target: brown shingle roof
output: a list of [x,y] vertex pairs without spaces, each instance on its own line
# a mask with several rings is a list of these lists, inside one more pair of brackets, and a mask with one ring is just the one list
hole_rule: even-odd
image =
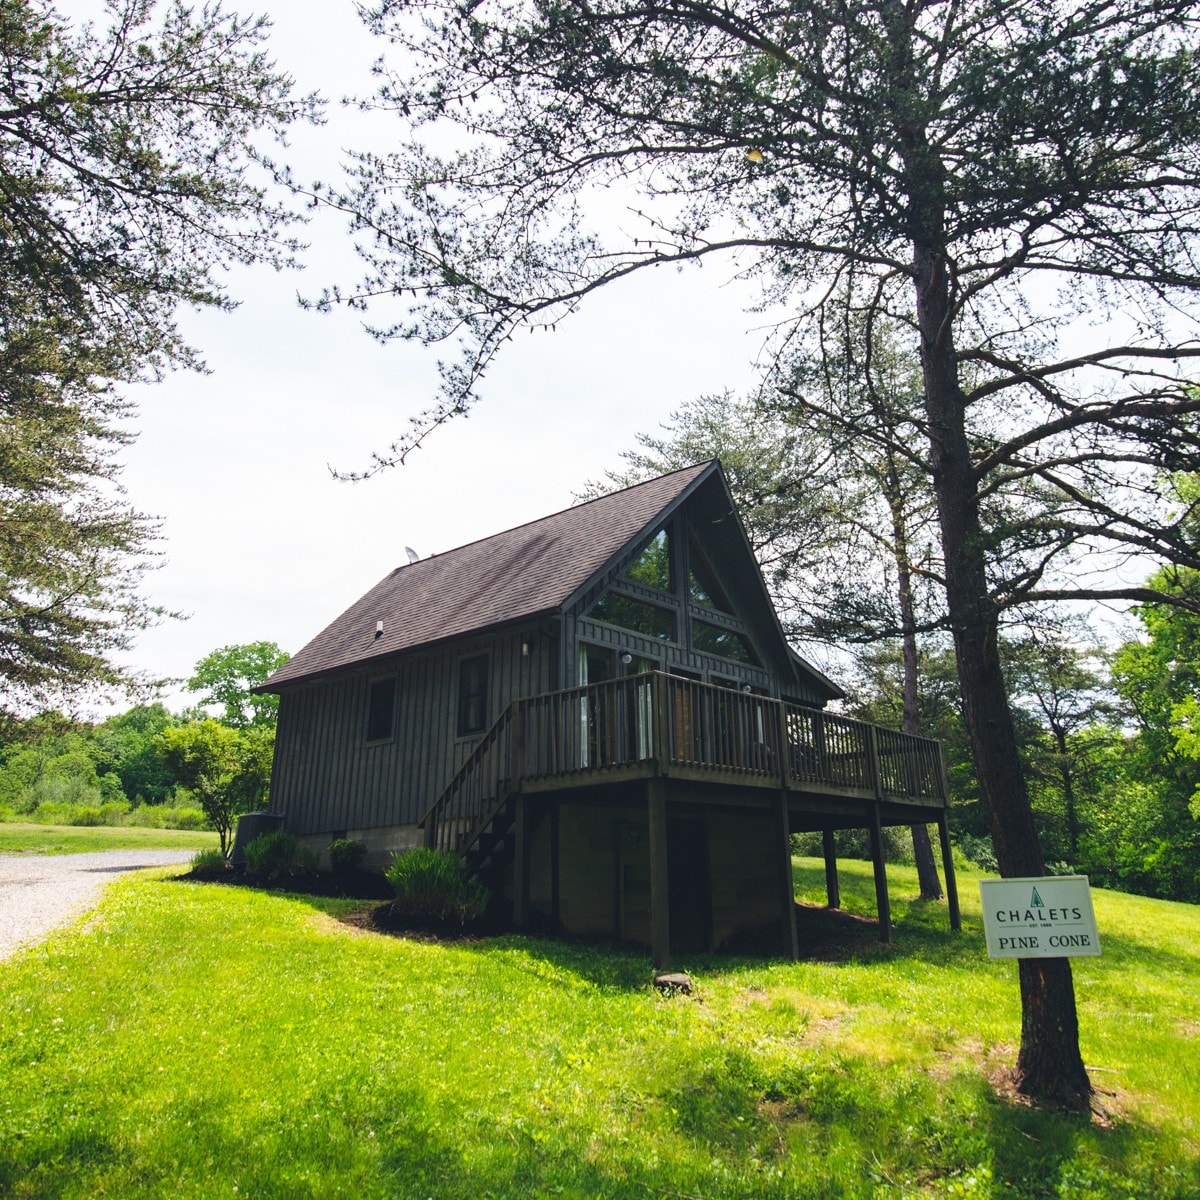
[[[553,612],[607,565],[628,543],[651,526],[703,478],[719,469],[714,461],[677,471],[450,551],[395,569],[272,675],[263,690],[446,639]],[[376,622],[382,622],[382,636],[375,638]]]

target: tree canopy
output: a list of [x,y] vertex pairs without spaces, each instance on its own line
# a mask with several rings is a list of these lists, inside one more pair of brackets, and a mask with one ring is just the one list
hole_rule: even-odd
[[266,680],[270,674],[285,663],[290,656],[273,642],[260,641],[254,643],[224,646],[212,651],[197,663],[193,674],[186,684],[189,691],[201,693],[201,702],[222,706],[221,723],[240,730],[255,726],[274,727],[279,697],[271,693],[257,694],[251,690]]
[[288,229],[298,218],[274,185],[287,177],[262,151],[295,121],[318,116],[312,97],[293,97],[291,81],[265,55],[266,24],[207,7],[197,11],[176,0],[157,19],[150,0],[109,0],[105,28],[73,27],[47,0],[0,0],[0,666],[9,703],[39,703],[76,688],[129,681],[114,657],[136,632],[164,615],[140,595],[142,576],[153,561],[157,524],[128,503],[119,488],[117,452],[128,435],[119,384],[159,376],[170,367],[203,365],[177,329],[179,305],[232,307],[224,272],[233,263],[289,264],[298,248]]

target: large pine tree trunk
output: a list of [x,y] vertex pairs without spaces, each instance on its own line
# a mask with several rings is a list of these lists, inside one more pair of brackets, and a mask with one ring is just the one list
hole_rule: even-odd
[[[977,487],[966,435],[966,399],[960,388],[950,334],[949,291],[945,262],[934,244],[915,245],[917,304],[933,473],[945,566],[947,607],[953,634],[964,714],[982,795],[988,812],[996,857],[1003,876],[1039,876],[1045,872],[1021,764],[998,651],[998,614],[988,587],[983,540],[977,505]],[[1087,1108],[1092,1091],[1079,1050],[1077,1019],[1070,964],[1066,959],[1021,961],[1022,1034],[1015,1076],[1019,1090],[1042,1101],[1073,1108]]]

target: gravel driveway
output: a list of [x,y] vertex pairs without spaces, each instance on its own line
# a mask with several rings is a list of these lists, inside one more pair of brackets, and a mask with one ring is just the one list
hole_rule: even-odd
[[0,855],[0,960],[10,955],[21,945],[40,940],[56,927],[76,917],[97,903],[104,885],[121,874],[149,867],[189,862],[195,851],[151,850],[133,849],[75,854],[24,856]]

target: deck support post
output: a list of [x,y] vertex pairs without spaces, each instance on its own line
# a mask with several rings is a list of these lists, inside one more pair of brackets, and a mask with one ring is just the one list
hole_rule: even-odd
[[650,899],[651,949],[654,967],[658,970],[666,969],[670,964],[670,919],[667,842],[666,784],[661,777],[652,779],[647,783],[648,843],[650,863]]
[[514,843],[513,864],[513,923],[516,929],[524,929],[528,926],[529,870],[528,820],[528,800],[523,794],[518,793],[514,798],[514,813],[513,836]]
[[784,956],[794,962],[799,956],[795,907],[795,892],[792,865],[788,795],[786,789],[780,789],[778,801],[778,818],[780,845],[780,888],[782,928],[782,947]]
[[961,918],[946,810],[942,809],[938,816],[938,827],[951,929],[956,932],[961,930]]
[[822,840],[825,868],[825,877],[827,897],[827,904],[830,909],[840,909],[840,891],[837,870],[837,861],[834,830],[825,828],[822,832]]
[[882,829],[879,803],[871,805],[870,818],[870,840],[874,871],[874,876],[880,937],[884,943],[890,943],[892,939],[890,912],[890,905],[884,859]]
[[551,913],[556,928],[561,927],[560,896],[560,801],[553,799],[550,808],[550,828],[549,832],[550,848],[550,875]]
[[938,816],[938,825],[951,927],[953,931],[961,931],[961,917],[948,828],[947,809],[950,797],[949,779],[945,764],[944,750],[941,743],[935,743],[935,748],[941,791],[942,806]]

